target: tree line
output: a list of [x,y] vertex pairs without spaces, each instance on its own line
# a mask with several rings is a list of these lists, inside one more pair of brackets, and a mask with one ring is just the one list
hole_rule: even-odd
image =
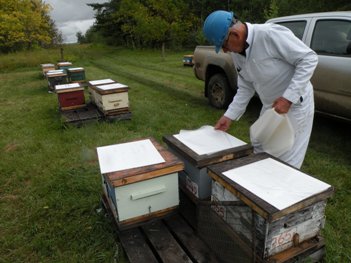
[[37,47],[44,47],[44,48],[52,46],[62,42],[62,36],[49,14],[51,6],[40,0],[0,0],[0,53],[6,53],[26,49],[31,49]]
[[94,3],[89,5],[95,10],[96,23],[83,35],[79,32],[77,35],[79,43],[90,42],[95,42],[102,39],[107,43],[111,45],[120,45],[130,47],[159,47],[163,48],[192,47],[196,45],[206,43],[202,34],[202,26],[205,19],[212,11],[220,9],[234,11],[240,20],[255,23],[262,23],[270,18],[281,16],[314,12],[334,11],[341,10],[351,10],[351,4],[349,0],[336,0],[332,1],[322,0],[245,0],[229,0],[225,1],[221,0],[111,0],[102,4]]
[[[202,32],[202,26],[205,19],[213,10],[233,10],[240,20],[255,23],[261,23],[272,17],[314,12],[345,10],[351,10],[351,4],[349,0],[337,0],[331,1],[321,0],[220,0],[107,0],[103,4],[95,3],[88,4],[95,12],[96,23],[84,34],[77,32],[78,43],[86,43],[103,42],[108,44],[136,48],[145,47],[169,49],[193,47],[199,44],[206,44]],[[0,0],[0,52],[8,52],[37,47],[50,47],[62,43],[62,36],[49,14],[51,7],[42,0]]]

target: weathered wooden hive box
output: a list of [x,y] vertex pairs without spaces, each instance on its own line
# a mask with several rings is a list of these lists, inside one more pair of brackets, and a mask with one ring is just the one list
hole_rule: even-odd
[[103,191],[117,224],[121,229],[130,227],[149,220],[167,215],[177,210],[179,203],[178,178],[178,172],[183,169],[183,163],[175,156],[164,148],[152,138],[148,138],[125,143],[102,147],[98,147],[97,151],[101,174],[102,179]]
[[42,72],[43,76],[46,77],[46,73],[49,71],[54,70],[56,69],[54,64],[48,63],[44,64],[41,64]]
[[94,91],[95,103],[100,110],[106,114],[117,114],[121,112],[129,112],[129,99],[128,94],[129,86],[119,83],[113,83],[111,84],[93,86]]
[[67,74],[63,71],[65,70],[51,70],[46,73],[46,77],[48,81],[48,85],[49,91],[54,91],[56,85],[66,84],[68,82],[67,79]]
[[85,107],[84,87],[83,87],[78,83],[73,83],[69,84],[65,84],[57,85],[55,87],[55,93],[56,91],[58,97],[59,105],[60,110],[70,110]]
[[63,62],[61,62],[57,63],[57,68],[60,69],[64,70],[65,73],[67,73],[67,69],[71,67],[72,67],[72,63],[67,61]]
[[240,158],[248,155],[252,153],[252,146],[222,131],[214,131],[214,128],[210,126],[205,126],[197,130],[191,131],[182,131],[178,134],[166,136],[162,137],[164,141],[173,153],[184,162],[185,169],[180,173],[179,178],[180,186],[186,189],[196,199],[200,199],[202,200],[209,199],[211,195],[211,179],[207,173],[207,166],[213,164],[220,163],[227,160]]
[[183,65],[186,66],[193,66],[194,64],[194,55],[184,55],[183,58]]
[[[266,259],[273,262],[278,258],[283,258],[289,255],[305,252],[309,249],[325,245],[311,240],[318,236],[325,223],[325,210],[327,198],[333,194],[333,187],[281,162],[273,157],[265,153],[254,155],[209,166],[209,174],[213,181],[212,186],[212,193],[213,209],[234,231],[240,240],[250,248],[259,259]],[[236,203],[231,205],[222,205],[221,202]]]
[[96,93],[95,90],[96,86],[110,84],[115,83],[117,82],[111,79],[99,79],[101,80],[96,80],[88,81],[88,90],[89,96],[91,103],[96,104],[95,93]]
[[72,68],[67,68],[67,71],[69,82],[84,82],[85,80],[85,69],[82,67],[70,67]]

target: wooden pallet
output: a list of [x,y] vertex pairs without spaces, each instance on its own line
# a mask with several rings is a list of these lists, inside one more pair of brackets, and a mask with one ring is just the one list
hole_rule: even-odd
[[132,113],[130,112],[124,112],[122,113],[116,114],[104,115],[105,120],[112,121],[129,120],[132,118]]
[[[241,235],[233,230],[224,220],[217,215],[213,208],[215,203],[210,201],[196,200],[185,188],[180,188],[180,212],[185,219],[189,222],[191,226],[195,228],[198,236],[208,244],[211,249],[215,252],[222,262],[236,262],[245,263],[243,262],[274,263],[311,262],[320,262],[323,258],[325,254],[325,243],[323,237],[319,236],[309,239],[297,245],[268,258],[262,258],[255,252],[255,248],[246,243]],[[222,201],[220,205],[233,205],[234,201]]]
[[103,118],[103,116],[97,109],[95,105],[88,103],[85,107],[77,109],[61,111],[60,112],[63,124],[67,125],[71,124],[76,126],[80,126],[88,122],[93,121],[98,121]]
[[[232,229],[213,212],[211,208],[200,208],[207,206],[208,201],[195,205],[196,212],[184,211],[188,209],[194,209],[194,206],[189,206],[184,203],[192,200],[185,201],[183,192],[180,207],[180,212],[152,220],[123,230],[119,229],[115,220],[113,220],[117,229],[118,237],[128,259],[132,263],[157,262],[183,263],[181,262],[217,262],[230,263],[234,262],[247,263],[256,262],[261,263],[275,263],[310,262],[318,262],[323,258],[325,251],[325,246],[323,238],[319,237],[307,241],[302,243],[298,246],[278,254],[267,259],[258,258],[250,247],[240,241],[240,237],[234,233]],[[102,202],[109,215],[113,217],[112,213],[109,207],[106,197],[102,194]],[[196,217],[202,218],[198,223],[193,224]]]
[[63,125],[73,125],[79,127],[88,122],[104,120],[113,122],[114,121],[127,120],[131,120],[132,112],[124,112],[119,114],[111,115],[106,115],[98,109],[96,105],[91,103],[87,103],[85,107],[75,108],[67,110],[60,110],[61,118]]
[[184,220],[179,214],[167,218],[148,223],[140,227],[120,232],[119,237],[122,245],[130,262],[134,263],[153,262],[173,262],[177,263],[182,262],[219,262],[207,245],[196,235],[194,231]]

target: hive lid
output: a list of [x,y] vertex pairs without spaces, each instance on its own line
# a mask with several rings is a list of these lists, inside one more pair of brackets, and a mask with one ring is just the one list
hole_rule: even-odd
[[165,149],[152,138],[147,138],[125,143],[117,144],[108,146],[98,147],[97,150],[98,157],[101,174],[105,174],[107,179],[115,186],[123,185],[175,172],[179,171],[183,169],[183,163],[171,153]]
[[123,89],[128,88],[128,86],[124,84],[118,83],[111,83],[113,84],[102,85],[96,86],[96,89],[103,91],[109,91],[119,89]]
[[44,64],[41,64],[41,65],[43,68],[48,67],[55,67],[55,65],[53,64],[48,63]]
[[90,84],[88,85],[96,86],[94,85],[99,85],[108,84],[115,83],[115,81],[111,79],[103,79],[99,80],[94,80],[87,82]]
[[280,210],[282,210],[299,202],[305,199],[320,193],[331,187],[330,185],[319,180],[291,167],[271,158],[267,158],[262,160],[223,172],[223,174],[233,181],[254,194],[259,198],[265,201]]
[[133,168],[137,168],[141,167],[166,162],[149,139],[137,141],[118,144],[100,147],[97,148],[98,158],[99,158],[100,170],[102,174],[120,171]]
[[76,67],[67,69],[69,71],[81,71],[85,69],[82,67]]
[[166,136],[163,138],[170,148],[176,151],[198,167],[202,167],[207,165],[225,161],[226,160],[238,158],[252,153],[252,146],[241,140],[225,132],[213,129],[215,128],[207,125],[195,130],[182,130],[177,134],[170,136]]
[[270,221],[273,221],[289,213],[297,211],[317,202],[324,200],[331,196],[333,192],[333,187],[286,164],[266,153],[261,153],[234,160],[232,160],[218,164],[208,166],[209,176],[221,184],[259,214]]
[[212,154],[212,153],[236,147],[242,146],[247,143],[223,131],[216,130],[211,126],[207,125],[195,130],[182,130],[177,134],[173,136],[175,137],[199,155],[206,154]]
[[45,74],[49,75],[60,74],[64,73],[64,70],[60,69],[56,70],[50,70]]
[[70,62],[60,62],[58,63],[57,64],[57,65],[62,66],[69,66],[73,64]]
[[55,87],[55,91],[59,92],[62,91],[71,90],[75,90],[79,88],[79,89],[83,89],[83,87],[81,87],[79,83],[72,83],[70,84],[64,84],[56,85]]

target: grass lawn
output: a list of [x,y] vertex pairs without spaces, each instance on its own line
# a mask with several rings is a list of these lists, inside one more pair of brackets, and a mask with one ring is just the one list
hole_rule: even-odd
[[[0,262],[112,262],[117,258],[119,262],[126,262],[112,224],[100,209],[101,183],[95,147],[130,141],[138,138],[151,137],[162,143],[162,136],[177,133],[182,129],[195,129],[205,125],[213,125],[224,112],[210,107],[203,95],[203,83],[195,78],[191,67],[184,67],[182,63],[183,55],[192,53],[192,50],[167,53],[163,60],[160,51],[151,50],[137,51],[99,46],[71,46],[65,47],[65,60],[73,62],[74,66],[85,67],[87,80],[110,78],[130,86],[129,97],[133,120],[110,122],[92,122],[80,128],[72,127],[63,128],[60,118],[56,94],[49,94],[46,81],[41,75],[40,64],[57,62],[60,58],[60,50],[44,50],[0,56],[0,212]],[[326,240],[326,262],[351,262],[351,157],[350,124],[316,116],[310,145],[302,170],[307,173],[334,186],[336,190],[334,196],[329,200],[326,211],[326,223],[322,233]],[[231,127],[230,133],[245,141],[249,141],[248,129],[258,116],[260,104],[254,99],[242,119]]]

